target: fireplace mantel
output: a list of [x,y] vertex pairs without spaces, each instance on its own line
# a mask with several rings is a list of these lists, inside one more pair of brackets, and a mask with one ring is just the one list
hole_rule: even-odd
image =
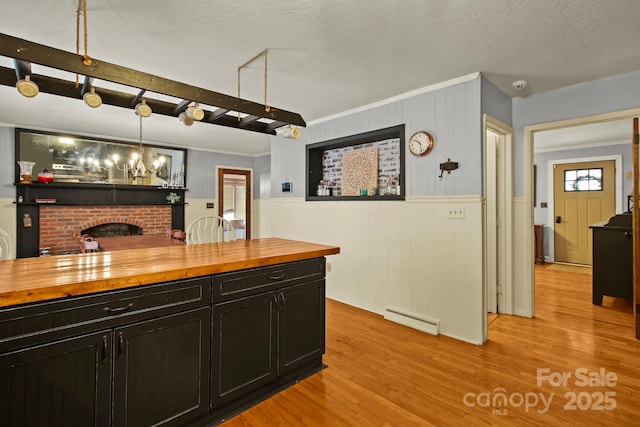
[[53,182],[48,184],[35,183],[23,184],[16,184],[17,203],[38,203],[38,200],[45,200],[51,203],[70,205],[162,205],[170,203],[166,199],[170,192],[180,195],[180,200],[184,201],[184,195],[187,190],[183,188],[167,188],[146,186],[107,184],[91,184],[57,183]]
[[[182,188],[166,188],[146,186],[107,184],[91,184],[57,183],[53,182],[48,184],[34,183],[24,184],[16,183],[17,241],[17,258],[38,256],[40,252],[40,211],[43,206],[80,206],[93,207],[87,216],[95,215],[94,207],[115,206],[146,206],[171,205],[171,228],[178,229],[184,229],[184,201],[186,189]],[[180,196],[181,203],[169,203],[166,198],[172,192]]]

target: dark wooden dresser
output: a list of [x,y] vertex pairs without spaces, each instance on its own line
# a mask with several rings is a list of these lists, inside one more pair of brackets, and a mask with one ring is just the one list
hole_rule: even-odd
[[633,299],[633,259],[632,236],[632,224],[630,212],[612,216],[607,223],[599,223],[589,226],[593,231],[592,288],[592,302],[596,305],[602,305],[603,296],[608,296],[629,299]]

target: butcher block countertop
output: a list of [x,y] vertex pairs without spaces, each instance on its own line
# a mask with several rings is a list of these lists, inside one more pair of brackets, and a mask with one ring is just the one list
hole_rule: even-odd
[[177,280],[315,258],[340,253],[339,247],[275,238],[267,238],[218,243],[162,247],[79,254],[51,256],[0,261],[0,307],[36,302],[52,299]]

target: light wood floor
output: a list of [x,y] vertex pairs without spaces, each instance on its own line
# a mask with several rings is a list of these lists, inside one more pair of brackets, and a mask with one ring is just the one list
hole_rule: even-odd
[[[508,425],[512,426],[595,425],[640,426],[640,341],[634,340],[633,319],[630,302],[606,297],[602,307],[591,305],[591,275],[549,270],[544,266],[536,266],[536,319],[502,315],[492,320],[489,331],[489,341],[483,346],[470,345],[444,336],[432,336],[386,321],[377,315],[333,301],[327,300],[327,333],[325,362],[329,367],[224,423],[223,427],[252,426],[418,426]],[[581,368],[597,377],[602,370],[617,377],[616,385],[579,386],[576,370]],[[571,372],[566,385],[551,386],[547,380],[538,386],[536,378],[538,368],[548,368],[550,373]],[[501,392],[510,399],[504,407],[491,400]],[[547,411],[541,400],[534,406],[533,395],[552,401]],[[527,411],[519,398],[530,399],[531,406]],[[615,410],[593,410],[592,405],[608,408],[615,404]]]

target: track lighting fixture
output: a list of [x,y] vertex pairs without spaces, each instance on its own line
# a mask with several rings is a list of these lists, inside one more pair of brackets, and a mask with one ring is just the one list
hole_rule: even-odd
[[198,103],[195,103],[195,105],[191,106],[186,109],[186,115],[190,118],[194,120],[199,121],[203,119],[204,117],[204,111],[200,108]]
[[143,99],[136,105],[135,110],[136,114],[140,116],[141,117],[148,117],[152,114],[152,110],[150,106],[147,105],[146,101]]
[[83,99],[86,105],[90,106],[88,107],[96,108],[102,105],[102,100],[100,96],[95,92],[95,88],[91,86],[90,92],[86,92],[83,96]]
[[283,131],[283,134],[285,138],[298,139],[300,136],[300,130],[298,127],[294,127],[289,125],[290,126],[285,127]]
[[183,112],[181,113],[180,113],[178,117],[180,122],[184,124],[186,126],[190,126],[194,123],[194,119],[188,116],[187,113]]
[[30,80],[30,75],[26,75],[24,79],[18,80],[16,84],[16,87],[20,94],[26,97],[30,98],[34,97],[39,93],[39,89],[37,84]]

